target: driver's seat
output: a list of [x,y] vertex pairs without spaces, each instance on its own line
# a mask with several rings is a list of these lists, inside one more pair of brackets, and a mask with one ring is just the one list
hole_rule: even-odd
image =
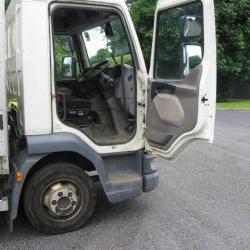
[[61,88],[57,88],[56,95],[56,99],[59,113],[61,117],[62,121],[65,121],[66,119],[79,118],[89,114],[91,106],[91,101],[88,99],[80,98],[73,95],[73,91],[69,88],[65,87],[59,87]]

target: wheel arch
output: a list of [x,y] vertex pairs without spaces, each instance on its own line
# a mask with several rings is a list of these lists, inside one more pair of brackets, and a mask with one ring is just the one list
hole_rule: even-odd
[[31,176],[43,166],[49,163],[66,161],[77,165],[85,171],[97,171],[97,172],[105,192],[107,188],[108,179],[104,170],[104,165],[102,157],[79,138],[73,134],[63,133],[55,134],[40,136],[26,136],[27,147],[20,152],[15,158],[12,163],[15,170],[23,174],[23,181],[19,183],[14,180],[13,183],[10,217],[13,221],[17,216],[20,198],[23,191]]
[[64,152],[59,152],[53,153],[46,155],[42,158],[34,165],[32,167],[29,171],[25,177],[25,179],[23,185],[21,196],[22,198],[23,193],[25,190],[27,184],[34,174],[45,166],[49,164],[62,162],[65,163],[69,163],[73,164],[83,170],[89,172],[96,171],[96,169],[92,162],[90,161],[85,157],[78,153],[71,151],[62,151]]

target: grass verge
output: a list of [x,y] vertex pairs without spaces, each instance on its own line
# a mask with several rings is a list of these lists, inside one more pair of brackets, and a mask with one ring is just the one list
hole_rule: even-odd
[[232,101],[220,103],[217,103],[217,108],[220,109],[250,109],[250,100],[242,100],[238,101]]

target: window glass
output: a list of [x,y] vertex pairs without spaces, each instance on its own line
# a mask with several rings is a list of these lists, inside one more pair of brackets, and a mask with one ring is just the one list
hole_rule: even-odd
[[95,27],[86,31],[82,32],[82,35],[84,40],[88,55],[91,66],[94,66],[106,60],[110,61],[111,65],[124,64],[128,64],[132,66],[132,58],[126,34],[121,20],[117,18],[117,19],[109,23],[103,24],[105,25]]
[[54,44],[55,42],[56,64],[56,80],[62,80],[76,78],[71,75],[73,74],[65,74],[64,69],[64,61],[69,63],[69,58],[73,57],[75,64],[76,62],[76,72],[78,75],[79,71],[79,66],[77,60],[76,53],[73,42],[72,37],[64,35],[55,35],[55,39]]
[[155,55],[155,64],[154,77],[158,79],[183,79],[189,74],[191,70],[201,63],[203,55],[203,9],[201,1],[196,1],[183,5],[179,5],[173,8],[165,10],[159,13]]

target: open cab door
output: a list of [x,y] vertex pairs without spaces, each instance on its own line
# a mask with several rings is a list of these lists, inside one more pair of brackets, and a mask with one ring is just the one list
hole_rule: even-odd
[[155,19],[154,34],[149,81],[147,92],[146,135],[146,150],[152,153],[168,159],[175,159],[178,155],[191,142],[199,139],[213,142],[214,133],[216,102],[216,39],[215,24],[214,5],[213,0],[159,0],[157,6]]

